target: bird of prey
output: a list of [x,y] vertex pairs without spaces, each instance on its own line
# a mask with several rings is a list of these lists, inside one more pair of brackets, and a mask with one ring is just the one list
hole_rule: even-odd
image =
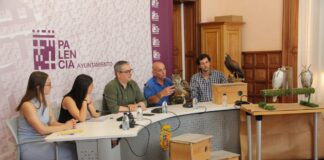
[[[276,89],[285,88],[286,83],[287,79],[287,71],[285,67],[280,67],[282,68],[279,68],[273,73],[272,84],[273,89]],[[277,96],[274,96],[273,98],[273,102],[276,102],[277,100]]]
[[183,103],[183,100],[189,101],[190,97],[191,97],[190,92],[190,90],[189,85],[187,81],[183,80],[182,79],[179,73],[175,73],[173,74],[172,75],[172,81],[175,90],[173,95],[171,96],[170,100],[171,104],[179,104]]
[[[313,80],[313,73],[309,70],[311,65],[308,66],[308,67],[305,65],[304,65],[302,70],[300,74],[302,87],[305,88],[310,88],[312,84]],[[308,94],[306,94],[305,97],[308,97]]]
[[226,67],[231,73],[232,74],[233,74],[236,79],[239,78],[244,79],[244,74],[238,62],[235,61],[231,59],[230,55],[226,54],[225,58],[225,62],[224,62]]

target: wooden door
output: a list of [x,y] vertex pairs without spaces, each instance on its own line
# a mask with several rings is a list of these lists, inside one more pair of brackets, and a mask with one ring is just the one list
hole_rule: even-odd
[[180,5],[174,5],[173,8],[173,62],[174,70],[181,70],[182,72],[182,53],[181,36],[181,10]]
[[200,49],[199,44],[200,46],[200,28],[199,24],[200,20],[200,0],[183,0],[184,8],[184,31],[185,39],[184,37],[185,49],[185,62],[182,62],[182,49],[181,42],[182,44],[181,37],[181,2],[178,0],[174,0],[173,7],[173,61],[174,69],[183,71],[182,65],[185,63],[185,80],[190,81],[191,76],[197,72],[197,67],[195,64],[195,60],[198,54]]
[[240,22],[234,23],[236,22],[232,23],[226,23],[225,22],[223,31],[224,30],[223,47],[223,52],[224,53],[220,54],[220,59],[219,63],[223,65],[221,65],[221,70],[226,76],[227,77],[230,73],[230,71],[225,68],[224,62],[226,54],[229,54],[233,60],[237,62],[241,65],[242,44],[242,34],[241,29],[244,22]]
[[201,47],[203,52],[207,54],[211,57],[211,67],[214,69],[221,71],[221,63],[216,63],[221,60],[220,54],[221,55],[222,48],[221,41],[222,43],[221,36],[222,37],[221,33],[222,33],[220,26],[217,26],[213,27],[203,27],[202,30],[202,37],[201,35],[202,41],[201,39],[202,45]]
[[208,54],[211,58],[211,68],[215,69],[224,73],[227,78],[230,73],[226,68],[224,64],[225,57],[226,53],[230,55],[232,59],[241,64],[241,36],[241,28],[244,23],[242,22],[208,22],[204,23],[201,23],[201,46],[202,52]]

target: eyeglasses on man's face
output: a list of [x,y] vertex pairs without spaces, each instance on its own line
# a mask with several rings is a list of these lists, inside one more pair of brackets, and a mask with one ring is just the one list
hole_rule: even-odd
[[123,73],[129,74],[133,72],[133,69],[128,69],[130,70],[120,71],[118,72]]

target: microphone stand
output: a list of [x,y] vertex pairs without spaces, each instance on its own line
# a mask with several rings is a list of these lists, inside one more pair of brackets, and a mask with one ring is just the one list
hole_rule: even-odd
[[[245,101],[242,100],[242,97],[244,96],[241,96],[240,100],[235,101],[235,105],[237,106],[241,106],[243,104],[251,104],[249,102]],[[246,97],[247,97],[247,96],[246,95]]]
[[127,106],[129,110],[128,112],[129,124],[130,128],[134,128],[136,123],[133,115],[131,112],[129,107]]
[[248,96],[242,94],[244,93],[242,91],[238,91],[238,95],[240,96],[240,100],[235,101],[235,105],[237,106],[241,106],[243,104],[251,104],[249,102],[245,101],[242,100],[242,98],[243,96],[248,97]]

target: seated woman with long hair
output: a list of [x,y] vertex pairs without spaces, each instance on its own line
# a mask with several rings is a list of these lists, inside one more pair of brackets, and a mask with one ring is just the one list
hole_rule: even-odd
[[75,80],[73,86],[70,92],[65,95],[62,102],[61,107],[59,119],[60,120],[58,121],[63,123],[73,118],[81,122],[85,121],[87,116],[88,111],[89,111],[91,116],[96,118],[100,116],[100,114],[96,112],[92,99],[90,95],[93,89],[93,79],[89,76],[84,74],[80,74]]
[[[20,115],[18,119],[18,138],[20,143],[22,143],[20,146],[21,155],[21,159],[26,160],[44,159],[45,160],[55,160],[55,143],[48,143],[44,142],[45,135],[55,132],[75,128],[76,120],[72,119],[64,123],[59,123],[54,117],[49,104],[46,97],[50,93],[51,87],[51,81],[47,73],[36,71],[31,74],[28,81],[27,91],[23,97],[16,110],[20,112]],[[71,142],[61,142],[57,144],[59,149],[58,151],[59,159],[77,159],[75,143]],[[32,142],[34,143],[27,143]]]

